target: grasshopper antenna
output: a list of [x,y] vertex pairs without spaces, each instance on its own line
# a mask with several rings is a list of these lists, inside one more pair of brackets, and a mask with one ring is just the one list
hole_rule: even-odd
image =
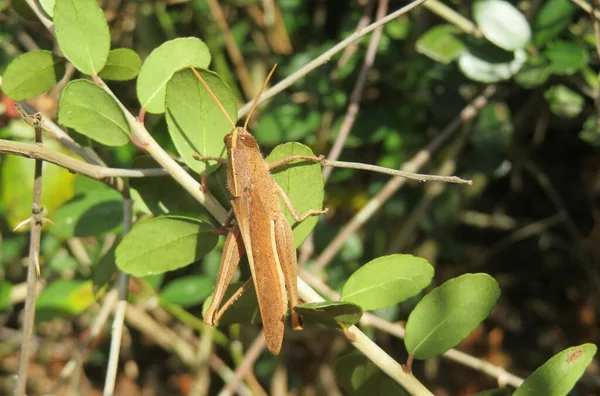
[[[217,105],[229,122],[233,129],[235,129],[235,124],[230,117],[227,112],[222,105],[219,100],[208,85],[201,75],[196,71],[194,67],[190,66],[190,68],[199,80],[203,86],[207,91],[213,100]],[[260,93],[261,93],[264,86],[261,89]]]
[[274,65],[268,75],[260,89],[253,103],[244,123],[244,130],[248,130],[247,129],[248,124],[253,112],[257,105],[259,100],[263,93],[278,64],[274,64]]

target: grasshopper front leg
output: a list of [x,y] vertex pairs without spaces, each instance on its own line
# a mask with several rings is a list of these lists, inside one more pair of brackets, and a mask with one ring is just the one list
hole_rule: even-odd
[[232,277],[235,270],[239,264],[241,257],[245,250],[244,245],[239,227],[235,226],[228,234],[225,242],[216,284],[213,298],[204,318],[205,325],[213,326],[217,323],[222,313],[218,311],[228,286],[231,282]]
[[328,207],[322,210],[316,209],[310,209],[303,213],[304,214],[299,214],[294,207],[293,204],[283,189],[275,182],[276,193],[281,196],[288,210],[296,222],[300,222],[304,220],[308,217],[312,215],[319,215],[328,213]]

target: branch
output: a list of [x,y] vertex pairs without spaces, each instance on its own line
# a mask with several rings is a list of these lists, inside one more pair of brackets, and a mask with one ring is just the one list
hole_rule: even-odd
[[68,155],[60,153],[41,145],[28,143],[24,143],[0,139],[0,153],[12,154],[52,163],[67,169],[72,172],[84,175],[99,180],[116,177],[131,178],[151,177],[164,176],[168,175],[167,171],[161,168],[137,169],[129,169],[113,168],[92,164],[78,160]]
[[[352,43],[362,38],[373,31],[380,26],[384,25],[389,22],[413,9],[428,0],[416,0],[404,7],[375,22],[364,28],[357,31],[328,50],[303,67],[264,92],[257,104],[261,104],[289,87],[313,70],[326,63],[330,60],[332,56],[336,54]],[[249,102],[238,110],[238,117],[241,118],[249,112],[253,102]]]
[[[27,295],[25,304],[23,326],[23,341],[20,354],[15,392],[15,396],[24,396],[26,391],[27,378],[29,366],[30,349],[35,317],[35,304],[37,296],[37,279],[39,275],[39,260],[41,237],[41,232],[44,210],[41,202],[42,190],[42,160],[35,160],[33,191],[31,224],[28,268],[27,277]],[[42,136],[41,115],[37,114],[33,119],[35,130],[35,140],[37,144],[42,144]]]
[[[373,65],[381,35],[384,26],[379,26],[372,35],[356,84],[350,96],[350,102],[348,107],[337,137],[327,157],[328,160],[333,161],[337,160],[340,156],[347,138],[355,122],[359,109],[363,92],[366,85],[368,73]],[[380,0],[377,10],[377,20],[381,20],[387,11],[388,7],[388,0]],[[328,168],[323,170],[323,174],[324,182],[326,183],[333,169]]]
[[[312,273],[319,273],[328,264],[342,247],[347,239],[371,218],[396,191],[404,184],[407,179],[399,177],[393,177],[375,197],[360,210],[338,234],[316,260],[311,270]],[[497,87],[490,85],[484,91],[462,110],[458,117],[454,120],[432,141],[423,149],[416,153],[408,162],[403,165],[403,171],[413,172],[418,170],[422,167],[430,160],[432,153],[436,151],[454,132],[457,128],[465,122],[470,121],[487,102],[489,98],[495,93]]]
[[255,339],[254,341],[244,355],[244,358],[241,363],[236,369],[234,373],[234,377],[229,381],[227,383],[225,388],[220,393],[221,396],[232,395],[239,386],[242,380],[253,368],[254,364],[266,347],[266,340],[264,334],[264,330],[262,330]]

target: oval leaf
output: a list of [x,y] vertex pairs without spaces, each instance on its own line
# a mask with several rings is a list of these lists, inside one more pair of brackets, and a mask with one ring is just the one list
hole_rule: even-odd
[[[193,158],[196,153],[211,157],[222,157],[226,154],[223,139],[233,128],[216,103],[192,71],[188,68],[175,73],[167,85],[165,101],[166,111],[166,117],[169,133],[179,153],[190,168],[199,173],[203,172],[206,167],[206,163]],[[237,120],[237,109],[236,100],[231,90],[216,73],[203,70],[198,70],[234,122]],[[209,166],[209,171],[213,170],[219,165],[212,161]]]
[[576,8],[572,1],[568,0],[547,0],[537,14],[533,28],[534,32],[532,42],[536,47],[540,47],[563,32],[569,25]]
[[405,345],[408,352],[418,359],[426,359],[438,356],[456,345],[467,336],[486,318],[498,299],[500,292],[497,282],[490,276],[486,274],[466,274],[449,280],[424,297],[410,314],[406,326]]
[[580,94],[561,84],[550,87],[544,93],[544,97],[549,104],[553,114],[563,118],[572,118],[578,116],[581,112],[585,103],[585,99]]
[[2,89],[5,94],[14,100],[21,100],[33,97],[53,87],[61,79],[65,72],[64,59],[60,58],[49,51],[41,50],[26,53],[13,60],[8,66],[3,76],[2,85]]
[[492,83],[509,79],[520,70],[526,60],[526,56],[525,52],[521,50],[517,50],[513,53],[508,53],[490,45],[482,45],[480,46],[471,46],[466,50],[462,52],[459,61],[459,68],[471,80],[488,83]]
[[357,323],[362,316],[363,312],[360,306],[346,301],[323,301],[325,302],[308,303],[296,306],[294,310],[299,313],[302,317],[330,328],[339,329],[345,329]]
[[208,277],[197,275],[193,275],[177,279],[170,282],[161,289],[160,298],[166,302],[186,307],[197,305],[202,303],[213,291],[213,283]]
[[110,48],[110,35],[107,23],[102,10],[96,0],[56,0],[54,11],[55,35],[61,49],[68,60],[82,73],[90,75],[97,75],[104,66],[107,60]]
[[445,24],[433,27],[423,34],[416,42],[416,50],[436,61],[444,64],[448,64],[458,57],[465,47],[462,41],[457,37],[461,32],[459,28],[453,25]]
[[116,264],[123,271],[134,276],[143,276],[166,272],[186,266],[198,260],[215,247],[218,238],[212,231],[212,227],[204,222],[186,218],[165,216],[141,221],[135,224],[131,231],[126,235],[117,248],[116,253]]
[[473,16],[480,30],[487,39],[501,48],[510,51],[525,48],[531,37],[531,29],[525,17],[520,11],[507,1],[501,0],[478,0],[473,5]]
[[60,124],[74,129],[78,132],[100,143],[110,146],[122,146],[128,143],[130,131],[128,123],[122,111],[112,97],[100,87],[87,80],[80,79],[72,81],[66,86],[60,99],[58,120]]
[[211,57],[207,46],[199,39],[191,37],[189,38],[180,38],[168,41],[164,43],[153,51],[144,62],[140,71],[137,83],[137,96],[143,108],[148,112],[159,114],[165,112],[165,95],[167,83],[175,72],[186,67],[191,66],[199,68],[206,68],[210,63]]
[[513,396],[535,396],[539,395],[552,396],[562,396],[567,395],[579,379],[584,373],[596,353],[597,349],[596,345],[587,343],[579,346],[572,347],[562,351],[551,358],[527,378],[513,394]]
[[79,194],[63,205],[57,212],[53,218],[56,227],[52,227],[51,232],[59,238],[65,239],[76,237],[100,236],[106,233],[117,231],[122,224],[123,218],[123,200],[120,193],[107,187],[105,189],[93,191],[89,193]]
[[39,296],[36,303],[36,308],[35,321],[37,323],[57,318],[67,317],[76,315],[87,309],[96,299],[93,292],[92,285],[92,281],[57,279],[48,286]]
[[393,380],[366,357],[360,353],[356,352],[340,357],[335,364],[336,377],[339,384],[351,395],[395,395],[399,396],[410,395],[398,383]]
[[[247,324],[257,324],[261,323],[261,318],[254,286],[248,288],[224,313],[217,325],[222,326],[238,323]],[[223,302],[228,301],[231,296],[245,283],[243,282],[234,282],[229,285],[224,295]],[[213,295],[211,294],[203,304],[202,315],[204,317],[212,301]]]
[[42,8],[44,12],[46,12],[50,18],[53,18],[54,14],[54,12],[55,0],[40,0],[38,1]]
[[[284,166],[279,167],[272,172],[273,178],[285,192],[290,199],[298,213],[301,214],[311,209],[321,209],[323,205],[324,193],[324,183],[320,165],[304,161],[296,161]],[[308,147],[300,143],[294,142],[277,145],[266,159],[267,162],[272,163],[289,156],[296,155],[314,156],[312,150]],[[294,218],[290,215],[282,201],[281,203],[284,212],[293,229],[295,244],[297,248],[313,230],[318,220],[318,216],[310,216],[300,223],[295,223]]]
[[105,66],[99,74],[100,77],[106,80],[123,81],[134,79],[139,73],[142,63],[141,59],[135,51],[127,48],[118,48],[110,51]]
[[549,60],[551,69],[553,73],[563,75],[569,75],[573,74],[582,68],[587,65],[589,59],[587,51],[574,43],[565,41],[559,41],[546,49],[543,53],[544,57]]
[[11,283],[5,280],[0,280],[0,312],[1,312],[12,306],[11,294],[13,286]]
[[341,299],[358,304],[363,310],[374,310],[397,304],[416,295],[430,283],[434,273],[433,267],[425,259],[406,254],[395,254],[378,258],[369,262],[352,274],[342,289]]
[[547,60],[540,56],[533,57],[530,57],[521,69],[515,76],[515,81],[522,86],[526,88],[534,88],[546,82],[552,71]]

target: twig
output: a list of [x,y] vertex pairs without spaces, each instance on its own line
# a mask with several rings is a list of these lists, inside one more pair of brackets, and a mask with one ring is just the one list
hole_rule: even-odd
[[247,99],[251,99],[255,93],[247,66],[235,40],[230,30],[222,9],[217,0],[207,0],[211,13],[224,38],[226,48],[234,65],[234,67],[242,88]]
[[592,15],[597,19],[600,20],[600,10],[596,8],[595,8],[590,4],[583,0],[572,0],[572,2],[579,6],[581,8],[588,13]]
[[135,169],[110,168],[81,161],[74,158],[68,155],[55,151],[44,146],[28,143],[24,143],[0,139],[0,153],[12,154],[34,159],[37,159],[52,163],[67,169],[72,172],[84,175],[99,180],[116,177],[130,178],[151,177],[165,176],[168,175],[167,171],[161,168]]
[[[387,23],[404,14],[428,0],[417,0],[398,10],[362,29],[357,31],[328,50],[292,74],[264,92],[258,103],[263,103],[292,85],[297,81],[313,70],[326,63],[331,59],[331,57],[341,51],[350,44],[360,39],[373,31],[378,27]],[[247,103],[238,110],[238,117],[241,118],[250,110],[252,103]]]
[[[113,321],[109,358],[103,396],[113,396],[121,345],[121,341],[128,299],[129,287],[129,275],[123,272],[119,274],[118,287],[119,300],[117,304]],[[131,230],[133,220],[133,203],[129,195],[129,189],[126,188],[123,195],[124,199],[123,206],[124,212],[123,216],[124,222],[123,237]]]
[[209,394],[210,384],[210,375],[208,363],[212,349],[213,342],[212,335],[214,328],[206,326],[201,334],[197,351],[197,362],[198,366],[195,373],[192,388],[187,396],[200,396]]
[[424,4],[424,7],[428,9],[442,18],[458,27],[466,33],[474,36],[475,37],[483,37],[482,33],[473,22],[469,20],[454,10],[442,3],[437,0],[430,0]]
[[[478,371],[482,372],[495,378],[499,384],[507,384],[512,386],[518,388],[524,380],[500,367],[494,365],[481,359],[477,358],[455,349],[451,349],[442,355],[442,356]],[[374,327],[398,338],[403,339],[405,334],[405,330],[403,326],[389,322],[377,316],[370,313],[364,313],[360,321],[361,326]],[[331,289],[318,278],[304,271],[301,275],[310,285],[329,298],[334,301],[339,300],[340,295]]]
[[[327,157],[328,160],[333,161],[337,160],[340,156],[348,136],[355,122],[360,106],[363,91],[366,85],[368,73],[373,65],[378,45],[382,34],[383,26],[378,26],[371,37],[365,57],[355,85],[352,91],[349,104],[344,118],[337,137]],[[377,21],[381,20],[385,15],[388,9],[388,0],[380,0],[378,5],[376,17]],[[325,183],[331,174],[332,168],[327,168],[322,170]]]
[[77,351],[75,351],[74,355],[71,359],[63,368],[58,379],[49,393],[52,394],[56,393],[58,390],[74,371],[76,367],[80,365],[83,354],[100,333],[108,319],[111,312],[112,312],[118,297],[118,293],[116,289],[113,289],[106,295],[101,309],[98,315],[92,325],[88,337],[82,342],[81,342]]
[[244,358],[240,365],[236,368],[234,376],[226,385],[226,386],[219,394],[219,396],[225,396],[232,395],[233,393],[238,387],[241,381],[252,368],[257,359],[264,350],[266,346],[266,342],[263,330],[255,339],[250,347],[244,355]]
[[[344,334],[353,345],[383,371],[405,388],[408,393],[412,395],[433,395],[419,380],[409,373],[405,373],[400,364],[391,357],[382,349],[359,329],[355,326],[351,326]],[[299,277],[298,286],[299,296],[306,302],[320,302],[325,300],[319,295],[303,280]]]
[[[23,330],[23,341],[20,354],[15,392],[15,396],[21,396],[25,395],[28,375],[31,340],[33,332],[35,313],[35,304],[37,296],[37,279],[39,275],[39,260],[42,222],[43,218],[43,209],[41,201],[42,191],[42,169],[43,161],[36,159],[35,164],[33,190],[32,209],[28,268],[27,277],[27,294],[24,311]],[[36,144],[42,144],[42,136],[41,115],[34,116],[35,138]]]
[[[316,260],[314,265],[311,269],[311,273],[319,273],[333,258],[342,247],[347,239],[378,211],[389,198],[408,180],[400,177],[393,177],[384,187],[381,191],[362,208],[338,234]],[[470,120],[476,115],[478,110],[482,108],[496,91],[496,86],[490,85],[477,97],[461,111],[460,115],[447,126],[434,140],[412,157],[410,161],[406,163],[402,166],[403,171],[413,172],[418,170],[430,160],[431,154],[439,148],[454,132],[461,124]]]

